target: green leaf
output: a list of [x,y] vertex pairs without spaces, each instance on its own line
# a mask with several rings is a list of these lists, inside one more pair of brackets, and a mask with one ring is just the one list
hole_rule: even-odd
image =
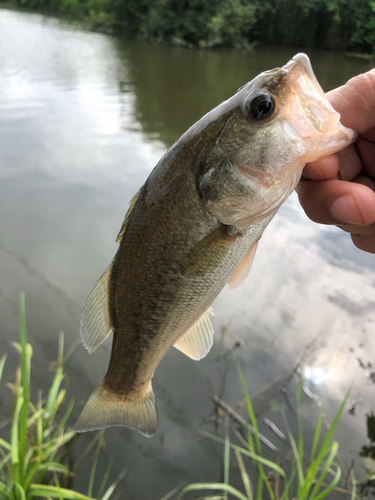
[[233,487],[229,485],[226,485],[222,483],[198,483],[192,484],[187,486],[181,491],[179,496],[178,496],[177,500],[181,500],[185,494],[190,491],[199,490],[223,490],[233,495],[240,500],[249,500],[243,494]]

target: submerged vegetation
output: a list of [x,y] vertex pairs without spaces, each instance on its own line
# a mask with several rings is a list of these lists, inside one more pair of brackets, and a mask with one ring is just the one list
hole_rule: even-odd
[[108,29],[116,25],[126,25],[142,37],[164,43],[200,47],[226,46],[235,47],[245,47],[258,42],[323,49],[341,50],[353,53],[373,53],[375,46],[375,1],[362,0],[168,0],[10,0],[14,5],[37,9],[48,10],[86,18],[94,29]]
[[[66,391],[63,387],[64,375],[63,366],[72,349],[64,356],[64,341],[62,333],[60,336],[58,358],[54,366],[55,374],[46,398],[38,391],[37,402],[33,403],[30,393],[31,383],[31,369],[32,347],[27,343],[24,296],[22,293],[20,301],[20,343],[13,342],[13,345],[20,355],[20,364],[16,373],[16,380],[14,384],[8,384],[14,395],[13,412],[8,422],[9,432],[9,440],[0,438],[0,499],[29,500],[35,497],[86,500],[92,500],[94,475],[99,452],[102,445],[104,432],[100,432],[89,445],[89,449],[97,443],[97,447],[91,473],[87,496],[69,489],[72,485],[73,475],[70,458],[76,439],[76,433],[64,427],[73,407],[72,401],[63,415],[59,415],[59,423],[56,423],[56,415],[65,399]],[[109,468],[105,471],[103,480],[96,497],[102,500],[108,500],[116,487],[117,481],[104,492],[109,473]],[[6,360],[5,355],[0,358],[0,382]]]

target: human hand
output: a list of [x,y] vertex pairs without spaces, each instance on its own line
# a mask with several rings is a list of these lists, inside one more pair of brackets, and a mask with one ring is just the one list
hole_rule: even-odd
[[375,69],[369,72],[353,78],[343,86],[328,93],[328,98],[334,109],[340,113],[342,124],[355,130],[360,134],[357,141],[336,154],[320,158],[316,161],[305,166],[302,179],[298,186],[297,191],[301,205],[310,219],[316,222],[326,224],[334,224],[350,234],[354,244],[360,249],[375,254]]

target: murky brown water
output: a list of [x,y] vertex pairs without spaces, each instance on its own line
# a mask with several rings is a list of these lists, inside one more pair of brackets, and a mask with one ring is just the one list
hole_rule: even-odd
[[[88,32],[51,17],[1,9],[0,14],[0,351],[10,350],[9,343],[18,336],[18,293],[26,291],[29,338],[34,348],[34,388],[46,388],[47,363],[56,357],[58,332],[64,330],[67,346],[77,340],[79,315],[84,301],[116,250],[115,239],[131,196],[138,190],[163,152],[196,120],[261,71],[284,64],[297,51],[284,48],[260,48],[255,51],[196,51],[159,46]],[[292,195],[264,234],[249,278],[237,291],[223,291],[214,305],[215,344],[209,356],[197,364],[172,348],[156,371],[154,385],[160,416],[160,430],[149,440],[127,429],[113,428],[107,431],[103,463],[114,458],[113,478],[125,467],[121,498],[158,500],[182,482],[219,480],[222,448],[197,437],[197,427],[212,431],[214,425],[206,421],[212,410],[211,395],[218,394],[233,407],[242,397],[231,355],[218,362],[218,352],[234,346],[228,336],[220,347],[220,327],[226,325],[246,344],[238,351],[256,411],[260,414],[260,430],[281,450],[278,456],[266,449],[265,454],[276,461],[290,449],[261,422],[264,415],[283,429],[281,416],[269,402],[286,402],[279,389],[285,385],[292,394],[297,383],[290,372],[308,349],[303,368],[307,387],[323,402],[329,422],[350,384],[354,384],[350,398],[355,404],[355,415],[345,413],[337,432],[342,461],[347,466],[355,459],[357,474],[363,473],[362,446],[368,444],[365,413],[375,409],[375,267],[375,257],[355,249],[347,235],[335,228],[321,227],[309,221]],[[66,366],[70,382],[68,395],[77,398],[72,422],[94,386],[98,385],[106,371],[110,349],[110,341],[90,357],[82,346],[78,347]],[[371,68],[372,62],[351,59],[339,54],[310,51],[309,55],[318,78],[326,91]],[[320,412],[316,401],[304,394],[302,411],[308,443]],[[1,417],[9,413],[8,388],[0,391]],[[6,380],[12,379],[16,358],[11,356],[6,366]],[[89,469],[81,470],[77,483],[81,491]],[[290,426],[295,427],[296,419],[286,405]]]

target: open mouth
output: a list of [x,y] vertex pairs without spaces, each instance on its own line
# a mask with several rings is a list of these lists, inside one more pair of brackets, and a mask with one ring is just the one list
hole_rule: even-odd
[[291,92],[295,98],[291,104],[289,111],[294,127],[301,137],[312,141],[312,145],[317,139],[318,143],[328,141],[339,135],[344,140],[350,142],[356,139],[356,133],[340,124],[340,114],[334,110],[329,102],[312,69],[309,58],[304,54],[300,53],[293,57],[284,67],[289,72],[289,87]]

